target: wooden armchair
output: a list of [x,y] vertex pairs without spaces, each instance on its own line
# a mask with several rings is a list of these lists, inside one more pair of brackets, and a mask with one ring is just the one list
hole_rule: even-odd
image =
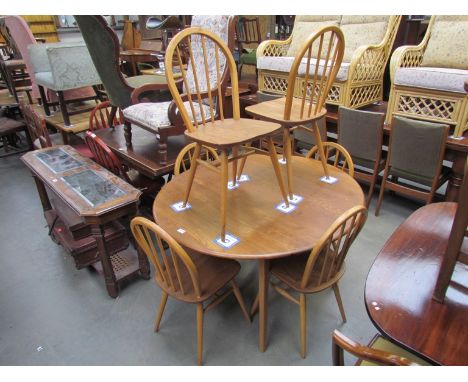
[[336,329],[332,334],[332,353],[334,366],[344,366],[344,350],[359,358],[355,366],[414,366],[429,365],[428,363],[389,341],[385,339],[380,335],[376,335],[367,346],[358,343],[350,339]]
[[[340,105],[352,108],[357,108],[383,100],[383,80],[384,72],[399,25],[402,16],[317,16],[297,15],[295,21],[293,32],[287,40],[270,40],[262,42],[257,49],[257,63],[259,87],[259,91],[280,94],[284,94],[288,85],[288,73],[295,55],[300,45],[309,35],[325,26],[335,25],[341,28],[345,36],[345,52],[342,64],[335,80],[329,91],[327,100],[328,104]],[[304,82],[304,77],[299,76],[295,79],[299,83]]]
[[468,78],[468,59],[466,39],[468,24],[468,16],[432,16],[424,38],[418,46],[401,46],[393,53],[390,64],[390,73],[392,85],[388,104],[386,120],[389,124],[395,115],[433,122],[450,124],[454,136],[463,136],[468,129],[468,93],[463,87]]

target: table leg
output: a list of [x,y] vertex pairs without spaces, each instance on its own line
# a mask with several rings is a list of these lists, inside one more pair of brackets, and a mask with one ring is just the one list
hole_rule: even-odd
[[68,145],[69,143],[69,138],[68,134],[70,134],[66,132],[62,130],[61,129],[62,140],[64,145]]
[[33,178],[36,184],[36,186],[40,199],[42,206],[44,212],[51,210],[52,208],[51,204],[44,185],[42,181],[36,176],[33,175]]
[[259,286],[258,290],[259,296],[259,348],[260,352],[264,352],[266,350],[267,324],[267,300],[268,296],[269,276],[269,260],[259,260],[259,271],[258,269],[259,277]]
[[119,292],[117,283],[116,278],[114,273],[110,256],[107,250],[104,238],[104,230],[102,226],[97,224],[91,225],[91,230],[92,234],[96,241],[102,266],[105,282],[108,293],[111,297],[116,298]]
[[451,172],[446,191],[446,202],[458,202],[459,193],[461,186],[463,182],[464,172],[467,157],[467,153],[465,152],[454,151],[452,159],[453,163]]

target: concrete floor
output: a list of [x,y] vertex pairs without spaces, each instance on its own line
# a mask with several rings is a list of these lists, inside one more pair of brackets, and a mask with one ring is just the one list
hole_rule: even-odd
[[[0,365],[196,365],[196,311],[194,306],[172,300],[168,302],[159,334],[153,333],[153,323],[161,292],[153,281],[137,280],[124,287],[117,299],[108,297],[102,278],[88,269],[76,270],[70,256],[49,238],[36,189],[29,172],[19,159],[19,154],[11,157],[0,159],[0,281]],[[258,352],[258,321],[256,317],[250,325],[246,323],[234,298],[230,297],[206,314],[204,330],[204,360],[206,365],[331,365],[331,331],[336,328],[357,341],[367,343],[376,331],[367,315],[363,299],[366,276],[374,259],[387,239],[402,221],[420,205],[400,197],[387,195],[379,218],[374,217],[375,195],[367,223],[348,254],[347,269],[340,286],[348,321],[343,324],[331,289],[308,298],[308,355],[305,360],[299,357],[299,308],[270,290],[269,298],[268,347],[265,353]],[[245,299],[249,306],[255,297],[257,284],[256,263],[245,261],[237,280]],[[347,358],[348,365],[353,362],[353,358]]]

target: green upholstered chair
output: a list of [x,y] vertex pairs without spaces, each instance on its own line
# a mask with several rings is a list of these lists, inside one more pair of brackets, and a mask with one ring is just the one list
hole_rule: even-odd
[[[378,216],[383,198],[385,189],[399,192],[424,201],[428,204],[432,202],[436,191],[448,178],[448,171],[443,170],[443,162],[445,147],[449,129],[447,125],[409,119],[404,117],[395,116],[393,120],[390,138],[389,148],[379,196],[376,208],[375,215]],[[398,182],[400,178],[425,186],[425,189],[405,183]]]
[[366,201],[366,206],[368,209],[372,196],[376,180],[380,172],[384,169],[385,161],[382,157],[383,125],[384,121],[384,113],[370,112],[352,109],[340,106],[338,114],[338,143],[347,149],[352,158],[355,165],[355,170],[354,177],[360,181],[365,181],[370,183],[369,189]]
[[245,65],[250,65],[256,67],[257,63],[256,52],[257,47],[261,42],[261,38],[258,17],[251,18],[243,17],[239,17],[238,21],[236,24],[236,34],[239,56],[238,73],[239,81],[241,78],[242,67]]
[[334,366],[344,366],[344,349],[358,358],[355,366],[430,366],[427,362],[377,334],[368,345],[362,345],[350,339],[337,330],[332,333],[332,353]]

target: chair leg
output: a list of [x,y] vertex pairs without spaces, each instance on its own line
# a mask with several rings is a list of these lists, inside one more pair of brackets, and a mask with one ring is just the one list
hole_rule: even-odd
[[241,76],[243,64],[240,64],[239,62],[238,71],[238,80],[242,79],[241,78]]
[[338,283],[336,283],[332,285],[333,289],[338,306],[342,317],[343,322],[345,323],[347,322],[345,313],[341,297],[338,285]]
[[69,116],[67,107],[63,92],[64,91],[57,91],[57,94],[59,99],[59,103],[65,126],[70,126],[70,118]]
[[270,157],[273,165],[277,180],[278,181],[282,196],[286,206],[289,207],[289,202],[286,191],[285,187],[281,173],[281,169],[280,169],[276,152],[272,137],[268,137],[268,144]]
[[239,288],[237,284],[234,279],[231,281],[232,289],[233,287],[233,292],[239,304],[243,314],[248,323],[252,323],[249,315],[243,298]]
[[195,174],[198,164],[197,159],[199,158],[201,150],[201,144],[197,143],[196,147],[195,147],[193,156],[190,169],[189,172],[189,178],[187,182],[187,187],[185,193],[183,204],[184,208],[185,207],[188,201]]
[[306,313],[307,311],[306,296],[303,292],[300,295],[300,350],[301,356],[302,358],[306,358],[307,348],[307,318]]
[[283,127],[283,147],[284,157],[286,161],[287,177],[288,195],[291,200],[293,196],[292,177],[292,159],[291,144],[290,133],[289,128],[285,127]]
[[380,209],[383,199],[385,188],[386,183],[386,179],[388,175],[388,168],[386,168],[384,172],[384,173],[381,185],[378,199],[375,212],[375,216],[379,216]]
[[312,125],[315,137],[316,143],[318,147],[318,150],[322,164],[325,175],[328,179],[329,175],[329,174],[327,166],[327,157],[326,157],[323,149],[322,140],[320,134],[319,128],[317,124],[317,121],[313,121]]
[[41,102],[44,109],[46,116],[51,116],[49,106],[47,99],[47,98],[44,87],[39,85],[38,84],[38,88],[40,93]]
[[126,143],[126,147],[131,148],[132,146],[132,129],[131,124],[129,121],[125,120],[124,123],[124,136]]
[[154,330],[156,332],[158,332],[160,327],[160,324],[164,311],[168,297],[168,295],[166,292],[162,291],[161,299],[159,308],[157,316],[155,321]]
[[259,295],[258,292],[251,307],[250,314],[252,318],[256,313],[257,313],[259,304]]
[[[236,158],[232,163],[232,178],[233,186],[235,186],[237,182],[237,177],[238,161]],[[236,157],[238,154],[238,146],[234,146],[236,147],[233,147],[232,152],[233,157]]]
[[[221,155],[221,178],[220,211],[221,235],[221,239],[224,243],[225,240],[226,224],[227,195],[228,171],[228,163],[227,154],[226,150],[222,150]],[[192,159],[192,166],[194,165],[194,161]],[[194,156],[195,159],[195,153]]]
[[375,185],[378,174],[375,170],[371,181],[369,187],[369,189],[366,201],[366,208],[369,209],[370,203],[372,198]]
[[[247,156],[245,156],[241,159],[237,177],[238,180],[240,178],[243,172],[247,158]],[[247,147],[249,147],[252,145],[249,143],[245,145],[245,149]]]
[[197,304],[197,357],[198,365],[202,366],[203,358],[203,318],[204,312],[203,305],[204,304],[201,303]]

